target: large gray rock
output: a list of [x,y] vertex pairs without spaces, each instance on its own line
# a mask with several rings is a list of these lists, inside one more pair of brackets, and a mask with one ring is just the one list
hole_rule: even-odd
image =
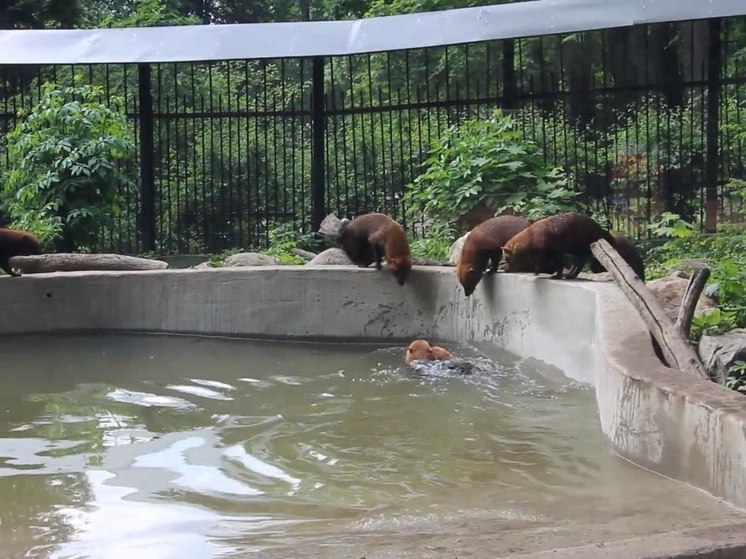
[[[647,287],[655,294],[661,305],[669,318],[674,321],[676,320],[681,303],[688,284],[688,280],[673,274],[668,276],[646,282]],[[696,316],[703,313],[716,306],[715,302],[710,298],[702,294],[697,303],[694,314]]]
[[734,362],[746,359],[746,329],[736,329],[722,335],[702,336],[698,348],[699,355],[706,369],[712,378],[721,383],[726,379],[729,369]]
[[238,267],[263,266],[271,266],[280,265],[281,263],[278,259],[273,256],[265,254],[249,252],[244,253],[240,253],[229,256],[224,262],[223,267],[227,268]]
[[320,253],[307,263],[307,265],[354,265],[354,264],[343,250],[338,248],[330,248]]
[[467,237],[468,237],[469,233],[468,232],[454,242],[449,250],[448,257],[448,262],[454,266],[458,266],[462,250]]

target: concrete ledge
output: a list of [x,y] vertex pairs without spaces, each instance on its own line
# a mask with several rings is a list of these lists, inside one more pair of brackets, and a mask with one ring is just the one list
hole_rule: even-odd
[[662,366],[655,357],[644,325],[615,284],[586,281],[560,281],[520,274],[486,275],[471,298],[465,298],[452,268],[416,267],[406,285],[400,288],[389,273],[351,267],[300,266],[222,269],[124,272],[75,272],[0,279],[0,302],[4,310],[0,323],[0,334],[77,331],[139,331],[282,337],[408,339],[418,336],[464,342],[493,344],[526,357],[533,357],[560,368],[568,376],[595,386],[602,428],[617,453],[642,466],[703,489],[739,507],[746,507],[746,401],[740,394]]
[[594,559],[601,557],[609,559],[741,559],[746,556],[746,524],[740,523],[721,526],[698,528],[602,544],[512,556],[511,559],[558,559],[562,558],[585,559]]

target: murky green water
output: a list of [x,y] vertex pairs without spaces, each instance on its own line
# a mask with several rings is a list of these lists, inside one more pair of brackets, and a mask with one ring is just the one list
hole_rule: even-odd
[[[611,455],[599,430],[593,391],[503,354],[479,358],[477,370],[469,377],[439,373],[415,377],[400,367],[404,349],[371,346],[280,343],[183,337],[105,335],[3,338],[0,342],[3,357],[0,402],[0,551],[2,557],[116,558],[291,557],[477,557],[571,545],[687,527],[704,517],[715,523],[739,514],[696,490],[645,472]],[[477,354],[461,347],[461,355],[477,359]]]

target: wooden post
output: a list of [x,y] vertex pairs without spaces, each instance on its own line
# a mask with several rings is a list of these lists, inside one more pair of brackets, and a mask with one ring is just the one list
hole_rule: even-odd
[[612,276],[630,301],[637,310],[660,347],[664,357],[671,367],[676,368],[703,379],[710,379],[694,349],[689,342],[678,334],[672,321],[665,313],[654,295],[637,276],[631,268],[608,242],[602,239],[591,245],[593,254]]
[[675,324],[675,331],[684,339],[689,339],[690,330],[695,309],[700,296],[710,275],[710,271],[707,267],[697,270],[692,274],[680,306]]

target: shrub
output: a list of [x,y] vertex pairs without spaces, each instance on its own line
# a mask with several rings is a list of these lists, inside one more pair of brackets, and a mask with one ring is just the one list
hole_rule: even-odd
[[723,384],[727,387],[740,392],[746,392],[746,361],[736,361],[730,367],[726,378]]
[[410,247],[412,254],[415,258],[423,258],[441,261],[447,261],[449,251],[455,236],[454,230],[448,223],[430,220],[425,223],[423,228],[425,234],[410,240]]
[[429,218],[454,224],[476,206],[483,205],[494,209],[498,213],[509,211],[536,219],[564,211],[580,209],[581,205],[577,199],[578,192],[568,186],[568,180],[560,167],[547,167],[535,143],[523,138],[512,117],[496,109],[488,119],[466,121],[449,129],[435,141],[424,164],[426,170],[406,188],[405,202]]
[[670,237],[664,244],[649,251],[647,264],[652,277],[663,275],[675,267],[678,262],[686,258],[703,258],[712,272],[704,293],[717,300],[719,308],[728,314],[730,327],[746,326],[746,236],[742,231],[713,234],[696,233],[691,225],[682,220],[675,214],[665,214],[659,222],[650,226],[650,230],[659,235]]
[[99,101],[103,92],[101,88],[87,85],[60,88],[50,83],[43,85],[39,102],[29,112],[21,112],[19,120],[7,136],[9,164],[3,187],[7,212],[14,227],[34,231],[46,247],[54,242],[58,249],[69,251],[77,249],[90,250],[95,246],[100,230],[121,212],[122,193],[134,185],[132,178],[118,166],[135,156],[135,146],[131,129],[120,109],[123,100],[114,97],[108,107]]

